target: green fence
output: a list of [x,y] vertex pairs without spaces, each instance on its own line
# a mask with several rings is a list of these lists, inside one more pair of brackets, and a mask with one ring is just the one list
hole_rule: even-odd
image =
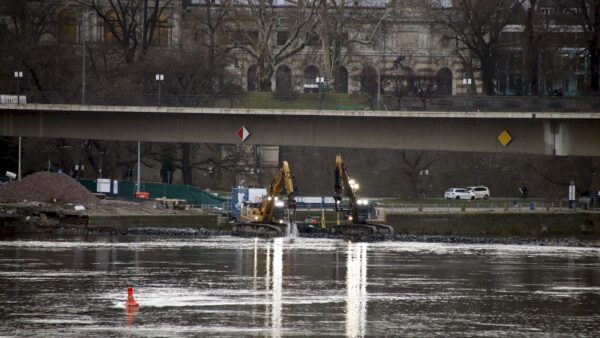
[[[147,192],[150,194],[150,198],[155,198],[164,197],[172,199],[186,199],[191,205],[208,206],[221,206],[228,200],[189,185],[184,185],[160,183],[154,183],[140,182],[140,191]],[[136,186],[136,182],[126,181],[118,181],[118,193],[116,196],[124,198],[135,198]],[[83,179],[78,181],[90,191],[96,193],[97,182],[96,180]]]

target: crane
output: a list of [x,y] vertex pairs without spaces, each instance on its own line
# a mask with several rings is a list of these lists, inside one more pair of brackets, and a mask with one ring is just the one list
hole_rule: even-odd
[[[347,221],[343,223],[330,228],[331,233],[338,233],[350,239],[370,238],[377,239],[389,239],[393,237],[394,232],[392,227],[388,225],[371,223],[368,221],[371,208],[368,201],[364,199],[358,199],[356,191],[359,189],[359,184],[350,177],[349,171],[342,157],[339,153],[336,156],[336,161],[334,190],[335,190],[334,196],[335,209],[337,213],[344,213]],[[342,201],[345,194],[350,202],[347,210],[342,209]]]
[[[235,223],[232,227],[233,232],[240,235],[268,237],[275,237],[284,235],[287,227],[294,225],[294,220],[296,205],[295,195],[292,174],[289,165],[287,161],[283,161],[282,166],[269,187],[266,194],[259,205],[251,205],[247,204],[241,207],[240,222]],[[284,187],[287,194],[287,203],[288,216],[284,215],[284,202],[279,197]]]

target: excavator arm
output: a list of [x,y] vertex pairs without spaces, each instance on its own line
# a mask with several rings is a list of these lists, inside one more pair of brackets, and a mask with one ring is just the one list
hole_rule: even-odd
[[[272,222],[275,208],[275,204],[284,186],[286,190],[288,198],[288,207],[290,211],[290,216],[293,216],[296,208],[296,204],[292,174],[287,161],[283,161],[283,163],[277,175],[276,175],[267,191],[267,194],[262,202],[259,210],[260,216],[258,221],[263,222]],[[292,223],[294,219],[290,219],[290,223]]]
[[348,169],[345,165],[341,154],[337,154],[336,157],[335,182],[334,189],[335,187],[335,194],[334,196],[336,211],[340,211],[343,195],[345,195],[349,198],[350,206],[350,215],[355,222],[358,221],[357,196],[354,188],[352,187],[351,180]]

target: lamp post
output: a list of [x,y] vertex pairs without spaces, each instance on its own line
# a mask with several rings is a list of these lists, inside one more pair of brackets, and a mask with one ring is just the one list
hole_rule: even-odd
[[23,79],[23,72],[21,71],[15,71],[14,74],[14,76],[17,80],[17,104],[20,104],[20,82],[22,77]]
[[[421,169],[419,172],[419,176],[423,177],[420,179],[423,180],[426,178],[424,177],[429,177],[429,170],[427,169]],[[423,197],[424,199],[426,196],[426,190],[427,189],[423,188],[423,182],[421,182],[421,186]]]
[[141,142],[139,141],[137,141],[137,177],[136,192],[141,192],[141,177],[140,179],[141,171]]
[[472,83],[472,79],[470,78],[463,78],[462,82],[466,87],[466,99],[465,110],[467,110],[469,101],[469,95],[470,87]]
[[23,137],[19,136],[18,141],[18,174],[17,179],[20,180],[21,180],[22,176],[22,164],[21,166],[22,158],[22,138]]
[[102,151],[100,151],[100,163],[99,172],[100,178],[103,178],[103,156],[104,152]]
[[161,105],[161,83],[164,79],[164,75],[162,74],[156,74],[155,76],[156,80],[158,83],[158,107],[162,106]]
[[316,77],[316,83],[318,84],[319,96],[319,110],[321,110],[322,106],[322,102],[323,96],[322,91],[322,87],[325,83],[325,77]]
[[86,38],[84,35],[84,28],[86,25],[86,18],[85,11],[82,11],[81,16],[81,20],[80,37],[82,44],[82,71],[81,94],[81,104],[85,106],[86,84]]

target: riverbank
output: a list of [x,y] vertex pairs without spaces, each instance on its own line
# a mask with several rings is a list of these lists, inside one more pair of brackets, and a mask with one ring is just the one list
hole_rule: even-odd
[[[203,212],[197,209],[177,210],[169,209],[150,201],[124,201],[103,200],[84,210],[75,210],[75,206],[49,203],[25,202],[5,204],[0,204],[0,237],[8,237],[20,234],[35,233],[80,234],[111,234],[177,236],[199,236],[204,237],[230,235],[231,228],[227,218]],[[381,222],[394,228],[396,241],[480,244],[517,244],[579,246],[600,246],[600,213],[590,212],[557,212],[540,211],[527,213],[517,212],[407,213],[388,213]],[[306,233],[299,233],[303,237],[336,238],[325,230],[320,229]],[[324,217],[329,225],[335,223],[335,213],[327,212]],[[306,216],[301,211],[296,219],[301,219]]]
[[411,235],[477,236],[482,237],[512,237],[516,236],[546,238],[563,238],[574,237],[595,240],[600,239],[600,213],[584,211],[570,212],[555,211],[513,212],[473,212],[451,213],[391,213],[386,215],[385,223],[394,227],[396,234]]
[[190,208],[183,210],[176,210],[167,208],[152,201],[133,201],[99,200],[95,205],[86,207],[70,204],[31,202],[5,203],[0,204],[0,237],[26,233],[103,233],[126,234],[129,228],[142,227],[155,227],[206,229],[221,230],[219,215],[206,213],[201,210]]

